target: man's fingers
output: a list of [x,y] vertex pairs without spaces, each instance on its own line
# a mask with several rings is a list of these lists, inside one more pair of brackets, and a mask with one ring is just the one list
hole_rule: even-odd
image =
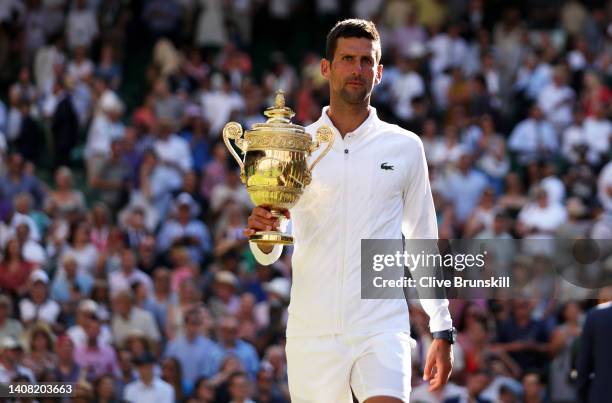
[[254,216],[265,218],[267,219],[272,218],[272,213],[271,215],[270,211],[263,207],[259,206],[253,209],[252,214]]
[[432,380],[431,378],[429,390],[432,391],[436,391],[442,388],[447,382],[451,372],[452,367],[443,364],[437,363],[435,367],[436,371],[435,375]]
[[426,360],[426,364],[424,370],[423,378],[426,382],[428,380],[433,376],[432,371],[434,367],[434,361],[431,355],[428,355],[427,359]]

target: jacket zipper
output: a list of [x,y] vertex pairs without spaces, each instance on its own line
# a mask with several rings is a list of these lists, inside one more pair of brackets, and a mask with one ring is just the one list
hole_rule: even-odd
[[345,147],[344,152],[343,177],[343,207],[342,218],[343,216],[342,225],[342,262],[340,270],[339,304],[339,312],[338,310],[339,318],[338,323],[340,332],[344,332],[344,309],[345,309],[343,296],[344,292],[344,282],[346,266],[346,254],[347,232],[347,218],[348,214],[347,210],[348,200],[348,171],[349,149]]

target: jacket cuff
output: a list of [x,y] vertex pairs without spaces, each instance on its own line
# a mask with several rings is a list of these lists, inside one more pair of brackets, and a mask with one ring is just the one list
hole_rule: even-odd
[[280,257],[282,253],[283,247],[282,245],[274,245],[272,251],[267,254],[260,250],[255,242],[249,242],[250,248],[257,262],[263,265],[270,265],[277,261]]

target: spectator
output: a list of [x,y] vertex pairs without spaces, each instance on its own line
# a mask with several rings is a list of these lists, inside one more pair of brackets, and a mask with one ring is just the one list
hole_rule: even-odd
[[238,321],[233,317],[227,316],[220,319],[218,326],[218,333],[219,343],[224,354],[232,354],[239,358],[248,374],[250,378],[254,380],[259,367],[259,359],[257,354],[252,345],[237,338],[238,326]]
[[537,106],[532,106],[530,110],[530,117],[517,125],[511,133],[508,144],[510,151],[517,153],[520,164],[525,165],[533,160],[551,158],[558,151],[558,142],[554,127],[550,123],[543,119],[541,107]]
[[94,398],[96,402],[103,403],[114,403],[119,401],[118,395],[115,386],[115,380],[113,376],[109,374],[105,374],[96,379],[94,383]]
[[143,283],[149,295],[151,295],[153,288],[152,282],[149,276],[136,267],[136,258],[133,251],[126,248],[121,254],[121,266],[120,270],[110,273],[109,280],[110,291],[112,295],[115,295],[121,291],[130,290],[135,283]]
[[192,197],[187,193],[181,193],[176,199],[174,205],[176,214],[175,217],[167,221],[161,228],[158,235],[158,243],[161,250],[167,252],[173,246],[183,246],[187,248],[192,258],[197,262],[202,262],[205,256],[211,251],[209,230],[203,222],[195,218],[198,214],[198,207],[194,202]]
[[3,340],[8,337],[10,338],[17,339],[21,335],[23,328],[19,320],[13,318],[13,312],[12,310],[13,306],[11,300],[7,295],[3,294],[4,295],[0,295],[0,340]]
[[62,335],[57,338],[55,348],[57,356],[57,362],[54,371],[55,379],[59,382],[69,382],[73,383],[78,381],[81,370],[80,368],[74,359],[74,345],[69,336]]
[[139,379],[127,385],[123,395],[124,400],[131,403],[142,403],[155,401],[161,403],[171,403],[175,401],[174,391],[171,385],[162,380],[154,373],[153,368],[155,361],[154,357],[148,354],[141,357],[137,357],[134,361],[138,369]]
[[35,383],[35,378],[32,372],[26,367],[21,364],[20,359],[22,347],[17,340],[9,336],[4,338],[0,342],[0,382],[7,384],[18,378],[22,377],[26,382]]
[[31,263],[26,262],[23,258],[21,245],[17,239],[13,238],[8,241],[4,249],[2,262],[0,264],[0,288],[8,292],[18,295],[24,295],[28,289],[28,280],[32,271],[36,267]]
[[128,165],[124,158],[123,139],[117,138],[112,140],[110,157],[100,165],[100,170],[96,176],[91,179],[91,187],[97,190],[99,195],[99,199],[107,205],[113,210],[118,210],[127,203],[127,193],[130,187],[130,170]]
[[68,44],[71,49],[81,46],[88,48],[97,37],[99,33],[96,16],[93,10],[88,7],[86,0],[77,0],[74,7],[69,13],[67,21],[66,34]]
[[28,325],[37,321],[41,321],[51,325],[56,325],[61,310],[59,304],[55,301],[49,298],[48,293],[48,287],[49,279],[47,274],[40,269],[33,270],[29,277],[30,284],[29,289],[29,298],[22,299],[19,304],[21,320]]
[[38,324],[33,324],[28,331],[26,335],[28,351],[22,361],[23,365],[30,369],[38,381],[42,381],[42,377],[45,372],[53,370],[57,359],[54,353],[54,347],[55,343],[49,326],[43,323]]
[[131,290],[123,290],[114,295],[113,305],[112,330],[114,340],[118,346],[123,347],[128,336],[132,331],[137,330],[143,331],[153,345],[152,351],[157,351],[161,337],[153,316],[148,312],[133,306],[133,296]]
[[118,373],[118,367],[116,354],[114,349],[110,345],[99,343],[101,324],[97,314],[91,314],[88,318],[85,324],[86,343],[75,348],[75,360],[84,372],[88,380],[91,381],[100,376],[106,374],[110,374],[114,375]]
[[185,331],[184,335],[178,336],[169,343],[164,354],[167,357],[173,357],[177,359],[183,370],[183,374],[185,381],[193,385],[200,376],[209,378],[216,374],[220,367],[223,352],[216,343],[201,334],[202,324],[203,324],[201,311],[196,307],[185,314]]

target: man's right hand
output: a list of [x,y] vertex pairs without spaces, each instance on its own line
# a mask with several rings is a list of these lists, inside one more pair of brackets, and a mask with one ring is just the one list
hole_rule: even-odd
[[[250,216],[248,217],[247,226],[242,233],[247,237],[254,234],[258,231],[268,231],[277,230],[280,224],[279,220],[273,217],[268,207],[257,206],[253,209]],[[259,245],[257,246],[265,253],[271,253],[273,246],[265,245],[267,246]],[[290,213],[286,209],[283,213],[288,220],[290,217]]]

